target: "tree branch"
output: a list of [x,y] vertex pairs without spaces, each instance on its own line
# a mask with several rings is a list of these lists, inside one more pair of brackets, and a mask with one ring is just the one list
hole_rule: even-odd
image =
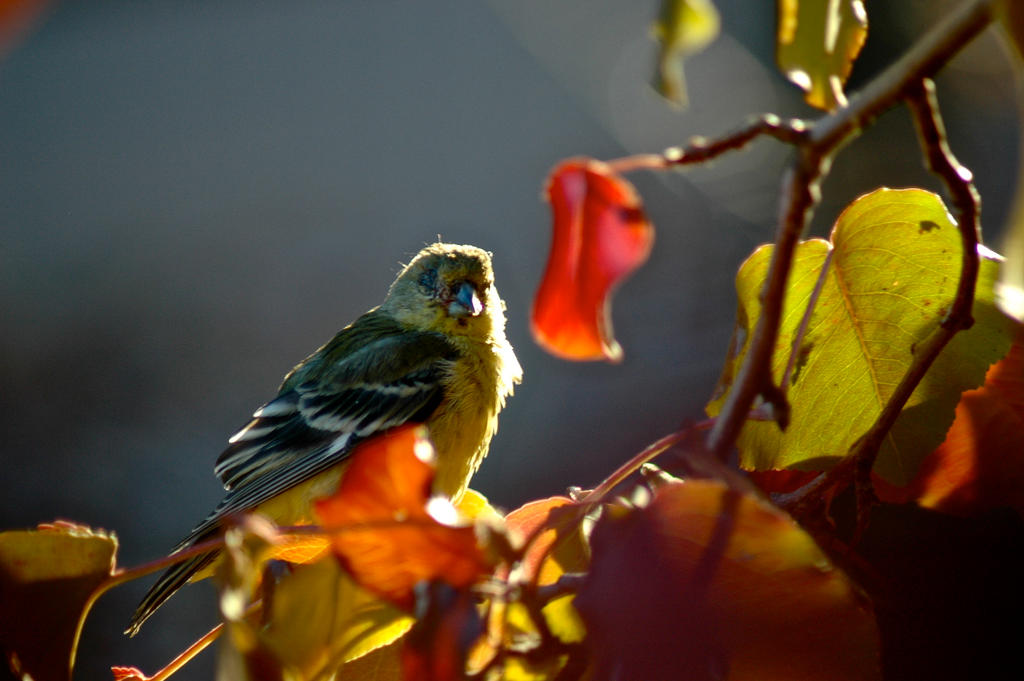
[[980,197],[973,183],[971,171],[960,164],[950,150],[932,80],[925,78],[907,87],[906,103],[912,115],[928,168],[942,179],[952,200],[961,237],[962,261],[960,276],[953,304],[941,323],[916,350],[913,363],[899,383],[871,428],[854,443],[846,457],[840,463],[802,491],[789,510],[797,518],[813,517],[823,512],[827,490],[845,487],[852,479],[858,492],[858,519],[854,540],[858,539],[867,524],[867,516],[875,500],[870,475],[882,443],[915,389],[942,350],[955,335],[973,324],[972,310],[980,261],[978,250],[980,239]]
[[[819,200],[819,184],[828,173],[833,157],[847,141],[888,108],[919,91],[921,81],[932,76],[992,21],[997,0],[973,0],[959,7],[940,24],[927,33],[908,53],[850,99],[850,105],[817,119],[797,140],[786,140],[796,145],[798,153],[784,177],[778,230],[772,258],[761,295],[762,309],[748,350],[730,393],[708,438],[708,449],[721,458],[728,455],[758,395],[777,401],[782,392],[772,383],[770,369],[782,314],[783,299],[795,249]],[[784,408],[776,413],[788,413]]]

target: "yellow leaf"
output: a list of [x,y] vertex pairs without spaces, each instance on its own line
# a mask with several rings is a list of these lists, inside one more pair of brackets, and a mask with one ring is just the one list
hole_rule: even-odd
[[686,106],[688,101],[683,70],[683,59],[702,50],[716,38],[720,29],[720,20],[717,10],[709,0],[663,0],[659,17],[652,27],[652,35],[660,44],[657,75],[655,79],[655,88],[669,101],[680,106]]
[[34,531],[11,531],[0,533],[0,649],[3,655],[2,665],[9,665],[19,677],[39,681],[65,681],[70,678],[82,623],[101,586],[114,571],[117,541],[114,535],[58,521]]
[[403,635],[412,624],[412,619],[393,606],[358,586],[332,557],[324,560],[295,568],[292,574],[281,580],[274,590],[268,624],[260,635],[265,647],[286,665],[303,671],[303,679],[314,679],[331,672],[346,662],[357,659],[376,649],[391,643]]
[[[753,470],[794,468],[807,471],[826,470],[839,461],[874,422],[913,361],[917,345],[936,330],[952,304],[959,277],[962,250],[959,232],[938,196],[919,189],[897,190],[882,189],[858,199],[843,212],[832,231],[831,261],[796,357],[791,359],[793,345],[831,247],[821,239],[805,240],[797,249],[784,302],[783,317],[772,362],[773,380],[781,384],[788,366],[793,365],[787,391],[792,419],[785,433],[773,422],[748,420],[738,441],[742,467]],[[1013,325],[994,305],[997,263],[983,258],[973,312],[976,322],[972,328],[955,336],[917,387],[882,447],[874,471],[893,484],[905,485],[914,477],[923,458],[940,443],[951,422],[961,393],[982,384],[988,366],[1007,354]],[[771,255],[770,245],[758,249],[742,266],[736,280],[740,303],[736,335],[747,340],[733,349],[720,380],[719,395],[706,407],[710,416],[718,414],[762,309],[759,297]]]
[[[220,586],[220,603],[225,629],[218,659],[218,678],[303,681],[327,681],[340,667],[398,639],[410,628],[412,619],[384,600],[360,587],[341,567],[332,554],[316,562],[290,566],[286,573],[275,580],[268,578],[267,561],[275,553],[260,526],[252,521],[229,530],[225,538],[226,552],[217,575]],[[253,612],[249,609],[253,587],[262,577],[262,607]]]
[[364,656],[343,665],[338,671],[333,681],[402,681],[403,677],[402,672],[401,659],[402,641],[396,641],[392,643],[377,649]]
[[778,0],[777,60],[780,70],[792,82],[804,90],[806,103],[821,109],[830,110],[846,105],[843,87],[867,35],[867,16],[862,0]]

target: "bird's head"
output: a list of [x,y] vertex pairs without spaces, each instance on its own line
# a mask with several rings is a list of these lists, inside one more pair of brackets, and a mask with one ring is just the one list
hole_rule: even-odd
[[494,329],[502,329],[504,325],[503,305],[494,286],[490,254],[473,246],[436,243],[422,249],[402,271],[392,286],[382,308],[392,314],[399,321],[415,328],[457,335],[473,336],[490,333]]

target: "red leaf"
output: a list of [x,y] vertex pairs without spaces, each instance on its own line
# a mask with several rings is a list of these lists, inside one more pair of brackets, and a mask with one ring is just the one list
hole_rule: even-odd
[[760,471],[747,471],[748,476],[758,488],[767,493],[788,493],[796,491],[822,474],[817,471],[777,470],[773,469]]
[[907,487],[899,488],[874,481],[880,499],[893,503],[916,501],[921,506],[959,515],[974,515],[993,508],[1009,506],[1024,514],[1024,327],[1018,327],[1016,338],[1008,354],[989,369],[985,382],[980,388],[964,392],[957,406],[955,419],[943,443],[923,462],[915,479]]
[[576,158],[564,162],[551,172],[546,190],[553,213],[553,239],[547,266],[532,309],[532,331],[537,342],[551,353],[566,359],[621,361],[622,349],[614,339],[610,314],[610,296],[616,286],[647,259],[652,245],[654,232],[633,186],[613,172],[606,163],[587,158]]
[[421,581],[441,580],[457,588],[467,587],[491,572],[491,563],[478,545],[474,526],[453,526],[447,518],[456,514],[449,501],[438,497],[431,498],[433,450],[424,427],[409,425],[373,438],[357,447],[335,495],[316,502],[316,512],[326,530],[335,531],[332,543],[335,554],[358,583],[409,612],[414,606],[414,587]]
[[148,681],[150,677],[146,676],[142,671],[135,667],[127,666],[112,666],[111,670],[114,681]]

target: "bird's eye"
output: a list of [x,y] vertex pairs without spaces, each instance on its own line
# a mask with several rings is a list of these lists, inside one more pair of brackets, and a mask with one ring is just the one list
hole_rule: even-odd
[[420,276],[418,283],[422,291],[427,294],[432,294],[436,291],[437,275],[436,271],[432,270],[425,270]]

